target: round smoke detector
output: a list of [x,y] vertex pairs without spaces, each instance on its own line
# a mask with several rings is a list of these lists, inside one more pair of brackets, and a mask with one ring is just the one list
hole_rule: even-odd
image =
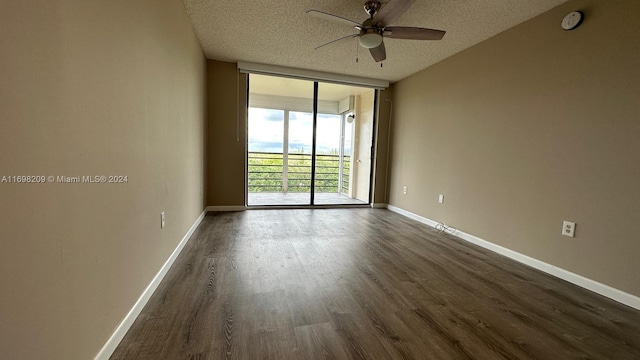
[[564,30],[572,30],[578,27],[581,23],[584,17],[582,13],[578,11],[574,11],[566,15],[563,19],[561,25]]

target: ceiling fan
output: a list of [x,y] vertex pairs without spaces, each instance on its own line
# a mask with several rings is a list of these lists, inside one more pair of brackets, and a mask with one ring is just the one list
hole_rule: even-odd
[[425,28],[396,26],[387,26],[396,18],[406,12],[416,0],[391,0],[383,7],[380,1],[366,1],[364,4],[364,9],[370,17],[361,24],[355,21],[325,12],[313,9],[306,11],[309,15],[339,24],[350,26],[359,31],[358,33],[348,35],[321,45],[315,48],[316,49],[332,44],[339,41],[356,37],[358,38],[360,45],[368,49],[376,62],[380,62],[386,59],[386,53],[383,38],[422,40],[441,40],[445,34],[445,31]]

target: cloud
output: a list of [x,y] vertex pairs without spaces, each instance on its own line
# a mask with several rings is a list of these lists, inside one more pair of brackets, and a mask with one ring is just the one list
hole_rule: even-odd
[[265,109],[259,108],[249,108],[249,118],[260,119],[265,121],[276,122],[282,122],[284,118],[284,111],[282,110]]

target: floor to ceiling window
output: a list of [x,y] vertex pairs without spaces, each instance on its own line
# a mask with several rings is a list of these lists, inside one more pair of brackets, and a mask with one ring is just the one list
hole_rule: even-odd
[[263,205],[336,205],[369,203],[370,192],[373,134],[373,121],[375,90],[367,88],[316,82],[306,80],[251,74],[249,80],[247,175],[247,201],[249,206]]

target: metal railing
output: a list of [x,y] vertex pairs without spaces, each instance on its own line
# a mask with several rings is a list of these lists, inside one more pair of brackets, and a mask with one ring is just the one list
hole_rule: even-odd
[[[311,154],[293,153],[287,154],[286,163],[282,153],[248,152],[248,191],[253,193],[266,192],[310,192],[311,186]],[[316,169],[315,192],[337,192],[347,193],[349,189],[350,156],[342,156],[342,174],[340,174],[340,156],[336,154],[316,154]]]

